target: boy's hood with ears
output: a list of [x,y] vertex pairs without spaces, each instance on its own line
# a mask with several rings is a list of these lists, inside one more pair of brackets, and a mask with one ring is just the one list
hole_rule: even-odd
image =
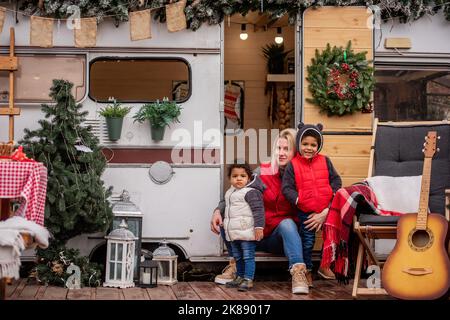
[[310,131],[314,131],[319,135],[320,139],[318,142],[318,147],[317,154],[321,151],[323,144],[323,136],[322,132],[323,126],[321,123],[316,124],[318,125],[304,124],[301,121],[297,127],[298,129],[296,137],[296,144],[297,150],[300,150],[300,143],[302,139],[306,132]]
[[259,176],[255,174],[253,174],[251,180],[246,186],[246,187],[253,188],[260,191],[262,193],[264,192],[265,186]]

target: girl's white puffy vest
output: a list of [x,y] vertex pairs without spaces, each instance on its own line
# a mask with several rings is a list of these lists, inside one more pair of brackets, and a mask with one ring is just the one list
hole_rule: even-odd
[[229,188],[225,195],[225,206],[226,204],[224,219],[224,226],[226,237],[228,241],[243,240],[251,241],[255,240],[253,215],[249,205],[245,200],[245,194],[254,188],[246,187],[239,189],[232,187]]

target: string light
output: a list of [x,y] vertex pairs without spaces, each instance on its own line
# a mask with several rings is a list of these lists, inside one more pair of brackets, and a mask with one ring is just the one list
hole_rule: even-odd
[[282,44],[284,40],[282,34],[282,29],[281,27],[277,27],[277,34],[275,38],[275,43],[280,44]]
[[241,28],[240,39],[242,40],[246,40],[248,37],[248,33],[246,31],[246,24],[241,24]]

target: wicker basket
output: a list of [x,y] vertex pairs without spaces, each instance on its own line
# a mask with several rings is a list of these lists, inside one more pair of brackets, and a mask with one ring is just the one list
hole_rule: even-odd
[[11,156],[12,152],[13,152],[13,148],[14,146],[12,141],[6,143],[0,142],[0,156]]

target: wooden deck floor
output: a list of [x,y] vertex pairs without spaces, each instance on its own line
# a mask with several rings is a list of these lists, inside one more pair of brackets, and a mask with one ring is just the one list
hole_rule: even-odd
[[[291,293],[291,282],[255,282],[255,287],[250,291],[243,293],[236,290],[210,282],[180,282],[172,286],[166,286],[160,285],[155,288],[130,288],[124,289],[99,287],[95,288],[86,287],[76,290],[69,290],[65,288],[50,286],[37,285],[24,279],[20,279],[7,286],[6,295],[6,300],[351,300],[352,283],[344,286],[338,284],[334,281],[316,280],[313,287],[308,295],[295,295]],[[371,296],[358,299],[392,299],[388,296]]]

